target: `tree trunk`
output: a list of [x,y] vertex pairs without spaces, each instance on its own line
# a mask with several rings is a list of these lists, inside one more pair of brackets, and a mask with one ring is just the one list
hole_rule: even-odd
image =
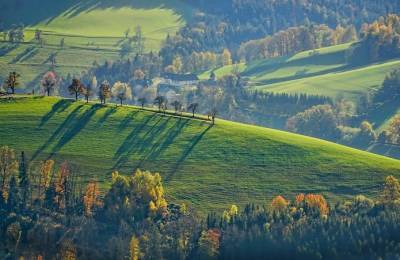
[[120,99],[120,104],[122,107],[122,99]]
[[47,96],[50,96],[50,89],[47,89]]
[[89,96],[86,96],[86,102],[87,104],[89,100]]
[[75,101],[77,101],[78,97],[78,92],[76,92],[75,95]]

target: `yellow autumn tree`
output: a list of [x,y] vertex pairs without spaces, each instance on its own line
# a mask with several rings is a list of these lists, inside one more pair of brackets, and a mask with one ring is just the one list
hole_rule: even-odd
[[237,216],[238,212],[238,208],[237,206],[233,204],[229,210],[225,210],[223,213],[223,220],[227,223],[231,222],[234,217]]
[[222,53],[221,59],[222,63],[223,66],[232,65],[232,60],[230,51],[228,49],[224,49]]
[[272,200],[271,204],[271,208],[273,212],[277,213],[281,213],[285,211],[286,210],[289,203],[288,202],[285,198],[279,195]]
[[132,236],[130,243],[130,259],[133,260],[138,260],[141,253],[140,252],[140,244],[139,239],[138,239],[134,236]]
[[39,199],[43,199],[43,197],[47,188],[50,186],[51,176],[53,170],[54,162],[53,160],[46,160],[41,163],[40,170],[39,182],[38,189],[38,197]]
[[132,186],[131,196],[130,200],[135,201],[135,205],[148,205],[149,213],[151,217],[159,216],[165,214],[167,210],[167,204],[166,200],[164,196],[164,189],[161,180],[161,176],[157,173],[153,174],[147,171],[143,172],[138,169],[135,174],[131,180],[131,188]]
[[391,176],[387,176],[385,180],[383,193],[382,196],[382,201],[385,203],[392,203],[400,200],[400,184],[399,182],[394,176],[390,175]]
[[93,210],[97,207],[101,207],[102,206],[102,202],[100,199],[100,191],[98,185],[96,181],[91,181],[87,184],[86,188],[85,193],[83,200],[85,211],[85,215],[90,218],[93,214]]
[[128,217],[133,217],[136,219],[142,219],[148,217],[154,218],[157,217],[164,217],[167,213],[167,202],[165,198],[164,189],[162,185],[161,176],[157,173],[153,174],[146,171],[137,170],[133,176],[124,176],[115,171],[112,175],[112,184],[111,188],[105,197],[105,203],[104,207],[107,213],[110,217],[117,218],[122,215]]
[[0,148],[0,177],[1,179],[0,196],[1,194],[6,201],[8,198],[9,180],[11,176],[17,172],[18,168],[18,163],[16,159],[15,160],[15,155],[14,150],[10,148],[8,146],[4,146]]

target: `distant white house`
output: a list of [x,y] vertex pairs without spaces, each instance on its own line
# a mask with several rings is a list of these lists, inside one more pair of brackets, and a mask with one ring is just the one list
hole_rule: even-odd
[[161,84],[169,85],[171,86],[180,87],[188,85],[193,85],[199,83],[199,78],[194,74],[178,74],[168,73],[164,73],[161,77]]

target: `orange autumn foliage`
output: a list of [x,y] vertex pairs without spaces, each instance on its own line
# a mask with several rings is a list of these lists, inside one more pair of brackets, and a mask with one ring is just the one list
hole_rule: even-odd
[[95,181],[90,181],[87,185],[85,193],[83,200],[84,200],[85,211],[85,215],[89,217],[93,215],[93,208],[98,207],[102,206],[102,203],[99,197],[100,197],[100,193],[98,185]]
[[295,199],[296,204],[299,204],[304,201],[305,197],[306,196],[302,193],[300,194],[298,194]]
[[327,203],[325,199],[322,195],[316,194],[307,194],[305,197],[305,202],[308,207],[312,209],[315,209],[319,211],[320,215],[327,215],[329,212],[329,208]]

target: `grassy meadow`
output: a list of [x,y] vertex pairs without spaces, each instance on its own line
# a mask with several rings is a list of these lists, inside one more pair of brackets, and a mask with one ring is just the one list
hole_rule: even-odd
[[265,203],[273,196],[280,194],[288,195],[303,192],[320,193],[332,200],[362,193],[374,196],[379,189],[385,176],[392,174],[399,177],[400,161],[376,155],[316,139],[270,129],[219,120],[212,126],[208,121],[165,115],[133,107],[117,107],[113,104],[105,106],[55,98],[33,97],[0,100],[0,145],[8,145],[15,148],[17,152],[24,150],[32,162],[30,167],[36,167],[40,160],[54,158],[58,163],[67,160],[74,165],[79,165],[77,172],[86,179],[95,178],[107,186],[111,179],[111,171],[116,170],[129,175],[137,168],[158,172],[162,175],[169,199],[179,202],[183,201],[201,211],[221,209],[232,203],[238,202],[242,205],[249,201]]
[[[281,57],[255,61],[248,64],[242,63],[235,65],[227,66],[216,69],[215,73],[217,77],[221,77],[235,70],[240,72],[242,76],[248,79],[252,89],[274,92],[289,93],[305,93],[315,95],[322,95],[336,98],[339,94],[350,100],[357,102],[361,95],[370,91],[374,91],[380,87],[386,75],[392,70],[400,67],[400,60],[395,60],[374,64],[366,64],[360,67],[353,67],[348,65],[346,61],[346,54],[352,43],[323,48],[312,51],[306,51],[287,57]],[[206,78],[210,75],[210,70],[201,74],[201,78]]]
[[[155,0],[150,1],[140,0],[131,1],[123,0],[112,1],[108,0],[103,1],[97,0],[79,1],[75,0],[57,1],[44,0],[39,2],[35,1],[25,1],[17,8],[13,8],[13,2],[0,2],[1,8],[0,13],[4,26],[23,23],[25,27],[25,42],[20,44],[13,44],[6,42],[0,42],[0,79],[5,77],[10,71],[17,70],[22,76],[22,85],[31,89],[39,80],[44,73],[50,69],[49,55],[56,54],[56,63],[55,71],[63,77],[69,73],[75,75],[90,68],[94,62],[103,63],[106,59],[111,61],[120,59],[120,49],[125,39],[125,31],[129,30],[129,37],[134,35],[136,26],[140,26],[145,40],[146,51],[158,51],[167,34],[173,34],[187,22],[192,17],[193,11],[191,7],[178,0],[169,0],[165,1]],[[43,30],[42,35],[45,43],[42,47],[34,41],[34,33],[36,29]],[[62,38],[65,42],[64,47],[59,46]]]

